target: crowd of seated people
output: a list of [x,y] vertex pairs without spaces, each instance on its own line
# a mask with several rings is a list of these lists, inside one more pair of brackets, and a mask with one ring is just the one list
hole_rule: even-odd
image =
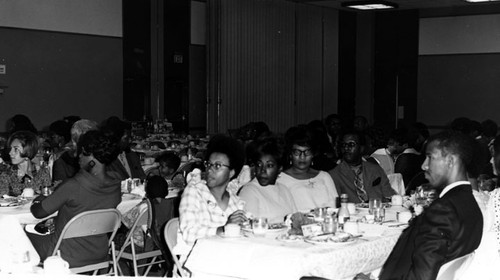
[[[271,132],[264,122],[253,122],[228,135],[219,135],[212,137],[203,156],[204,166],[197,165],[199,174],[188,174],[178,210],[180,220],[179,237],[188,248],[198,239],[223,232],[225,225],[231,223],[245,224],[251,217],[265,217],[272,223],[282,223],[288,215],[297,212],[307,212],[319,207],[338,207],[338,196],[346,193],[350,202],[359,203],[375,198],[389,201],[398,191],[391,186],[390,175],[400,173],[406,190],[401,195],[409,195],[419,187],[434,188],[424,168],[429,156],[426,152],[429,131],[423,123],[403,125],[389,132],[378,126],[370,124],[364,116],[357,116],[350,122],[335,113],[322,120],[318,120],[284,129],[283,135]],[[0,165],[0,194],[19,195],[26,186],[36,189],[42,185],[52,185],[53,196],[39,196],[31,208],[36,217],[45,217],[57,211],[55,235],[43,238],[29,236],[44,260],[63,225],[72,217],[82,211],[105,207],[115,207],[120,202],[118,182],[128,178],[162,178],[166,180],[165,189],[181,164],[180,153],[168,152],[156,157],[157,166],[146,173],[142,168],[139,155],[130,149],[131,125],[115,117],[111,117],[100,123],[91,120],[74,118],[55,121],[48,128],[48,139],[40,140],[36,129],[25,115],[16,115],[9,122],[8,133]],[[498,171],[500,164],[500,138],[496,137],[498,128],[494,121],[488,120],[479,123],[466,118],[456,118],[445,128],[474,139],[477,150],[474,162],[475,170],[467,169],[467,179],[470,183],[473,194],[488,225],[500,224],[497,217],[487,216],[500,207],[500,197],[496,191]],[[50,145],[53,165],[48,174],[43,167],[37,167],[36,156],[43,145]],[[92,181],[92,186],[111,198],[104,202],[99,199],[88,199],[93,193],[75,197],[75,189],[93,192],[88,188]],[[68,243],[61,253],[73,264],[89,261],[72,255],[74,244]],[[485,225],[485,231],[499,233],[498,227]]]

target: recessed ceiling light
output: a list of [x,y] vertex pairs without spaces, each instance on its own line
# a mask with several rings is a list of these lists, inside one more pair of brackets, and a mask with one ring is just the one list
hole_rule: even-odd
[[491,2],[500,1],[500,0],[465,0],[463,1],[473,3],[484,2]]
[[397,4],[386,1],[380,1],[375,0],[371,1],[349,1],[341,3],[342,7],[343,7],[361,10],[368,10],[387,9],[391,9],[398,8]]

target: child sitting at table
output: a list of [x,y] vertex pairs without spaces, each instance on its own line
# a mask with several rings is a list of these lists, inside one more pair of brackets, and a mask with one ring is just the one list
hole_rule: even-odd
[[171,180],[173,176],[178,169],[180,165],[181,161],[179,157],[175,153],[171,152],[166,153],[162,154],[154,160],[158,163],[158,168],[153,169],[148,172],[147,177],[154,176],[160,176],[167,180]]

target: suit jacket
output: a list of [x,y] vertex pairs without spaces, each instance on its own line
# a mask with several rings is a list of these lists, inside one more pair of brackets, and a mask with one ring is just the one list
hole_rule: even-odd
[[107,166],[107,172],[112,171],[118,173],[118,179],[123,180],[130,178],[139,178],[143,180],[147,177],[141,165],[140,158],[138,154],[132,151],[126,151],[125,153],[127,161],[131,172],[130,176],[127,171],[121,162],[118,158],[114,160],[111,164]]
[[[390,197],[396,193],[391,187],[387,176],[382,168],[377,164],[370,162],[364,161],[362,162],[363,174],[363,182],[368,198],[376,198],[381,199],[384,197]],[[356,188],[354,184],[355,176],[354,172],[351,169],[348,164],[343,161],[329,172],[336,186],[338,194],[348,194],[349,202],[359,203],[360,201],[357,195]]]
[[393,250],[383,266],[379,279],[435,279],[441,266],[447,262],[473,252],[479,246],[482,234],[483,222],[481,211],[473,196],[471,187],[468,183],[454,187],[442,197],[437,199],[420,215],[413,219],[409,227],[404,230]]

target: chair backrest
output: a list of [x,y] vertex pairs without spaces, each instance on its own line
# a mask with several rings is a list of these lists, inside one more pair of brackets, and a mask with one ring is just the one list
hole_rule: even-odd
[[113,233],[109,239],[109,243],[110,245],[117,231],[121,224],[121,213],[116,209],[100,209],[98,210],[85,211],[75,216],[65,225],[57,242],[52,255],[56,255],[61,243],[65,239],[97,235],[108,233]]
[[460,279],[472,261],[474,256],[474,252],[468,254],[448,262],[442,265],[438,273],[436,280],[456,280]]
[[169,249],[172,253],[172,249],[177,245],[177,235],[179,227],[179,218],[172,218],[172,219],[168,221],[165,227],[164,233],[166,242]]
[[168,248],[174,261],[174,268],[173,272],[174,276],[189,277],[191,273],[182,265],[177,257],[173,252],[173,248],[177,245],[177,234],[179,227],[179,218],[173,218],[168,221],[165,227],[164,234],[167,245]]

